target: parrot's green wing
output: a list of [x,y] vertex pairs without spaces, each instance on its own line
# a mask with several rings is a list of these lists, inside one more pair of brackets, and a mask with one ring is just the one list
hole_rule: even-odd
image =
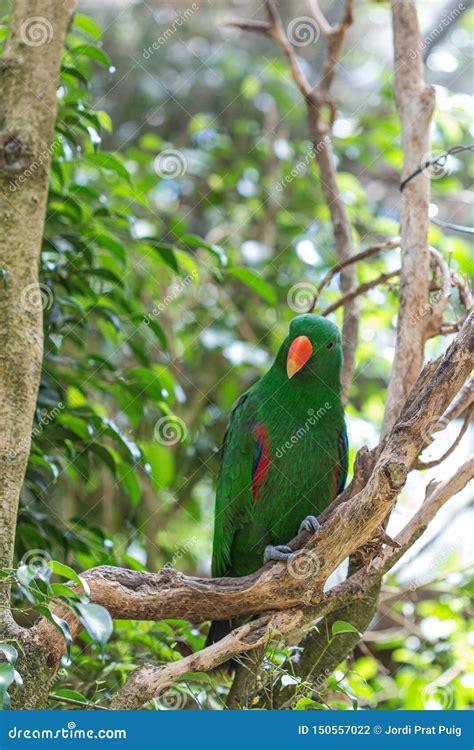
[[231,549],[235,534],[250,521],[253,514],[252,473],[256,450],[256,441],[251,431],[257,422],[258,400],[251,390],[243,394],[234,406],[223,444],[216,496],[215,521],[212,566],[212,576],[219,577],[226,575],[231,565]]

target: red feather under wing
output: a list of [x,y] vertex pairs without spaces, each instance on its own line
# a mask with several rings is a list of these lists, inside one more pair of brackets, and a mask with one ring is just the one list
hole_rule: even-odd
[[256,453],[252,469],[252,489],[253,501],[255,504],[261,494],[262,486],[267,475],[270,463],[270,450],[268,436],[264,423],[257,423],[252,430],[252,435],[256,441],[257,445]]

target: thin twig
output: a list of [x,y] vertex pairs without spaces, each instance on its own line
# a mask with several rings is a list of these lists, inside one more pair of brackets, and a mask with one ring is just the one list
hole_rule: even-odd
[[460,443],[470,424],[474,411],[472,404],[466,413],[462,427],[456,439],[447,451],[439,458],[428,462],[423,462],[420,458],[415,464],[414,468],[418,470],[424,470],[434,468],[446,460],[454,451]]
[[400,241],[399,237],[375,244],[346,259],[335,264],[325,275],[317,288],[316,293],[310,306],[307,312],[312,312],[320,296],[321,292],[330,282],[336,275],[349,266],[373,256],[384,250],[399,247]]
[[51,700],[77,706],[83,709],[95,710],[108,711],[112,709],[87,702],[85,702],[57,695],[52,693],[47,697]]
[[355,287],[342,297],[324,309],[320,314],[325,317],[340,307],[348,304],[352,300],[369,290],[387,282],[391,279],[400,274],[400,268],[391,272],[384,273],[372,280]]

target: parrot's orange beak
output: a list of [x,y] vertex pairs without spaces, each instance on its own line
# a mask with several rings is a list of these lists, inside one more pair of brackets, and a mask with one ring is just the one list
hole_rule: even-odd
[[294,339],[289,349],[287,359],[287,373],[289,380],[302,368],[312,355],[313,351],[313,347],[308,337],[302,335]]

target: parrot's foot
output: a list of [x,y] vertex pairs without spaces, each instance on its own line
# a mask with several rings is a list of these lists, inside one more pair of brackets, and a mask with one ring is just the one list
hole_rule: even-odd
[[298,534],[299,533],[306,531],[314,533],[318,531],[321,527],[321,525],[317,519],[314,515],[308,515],[302,522],[299,528]]
[[292,548],[286,545],[279,545],[275,546],[271,545],[268,545],[265,547],[263,560],[264,564],[272,560],[282,561],[286,561],[289,557],[294,551]]

